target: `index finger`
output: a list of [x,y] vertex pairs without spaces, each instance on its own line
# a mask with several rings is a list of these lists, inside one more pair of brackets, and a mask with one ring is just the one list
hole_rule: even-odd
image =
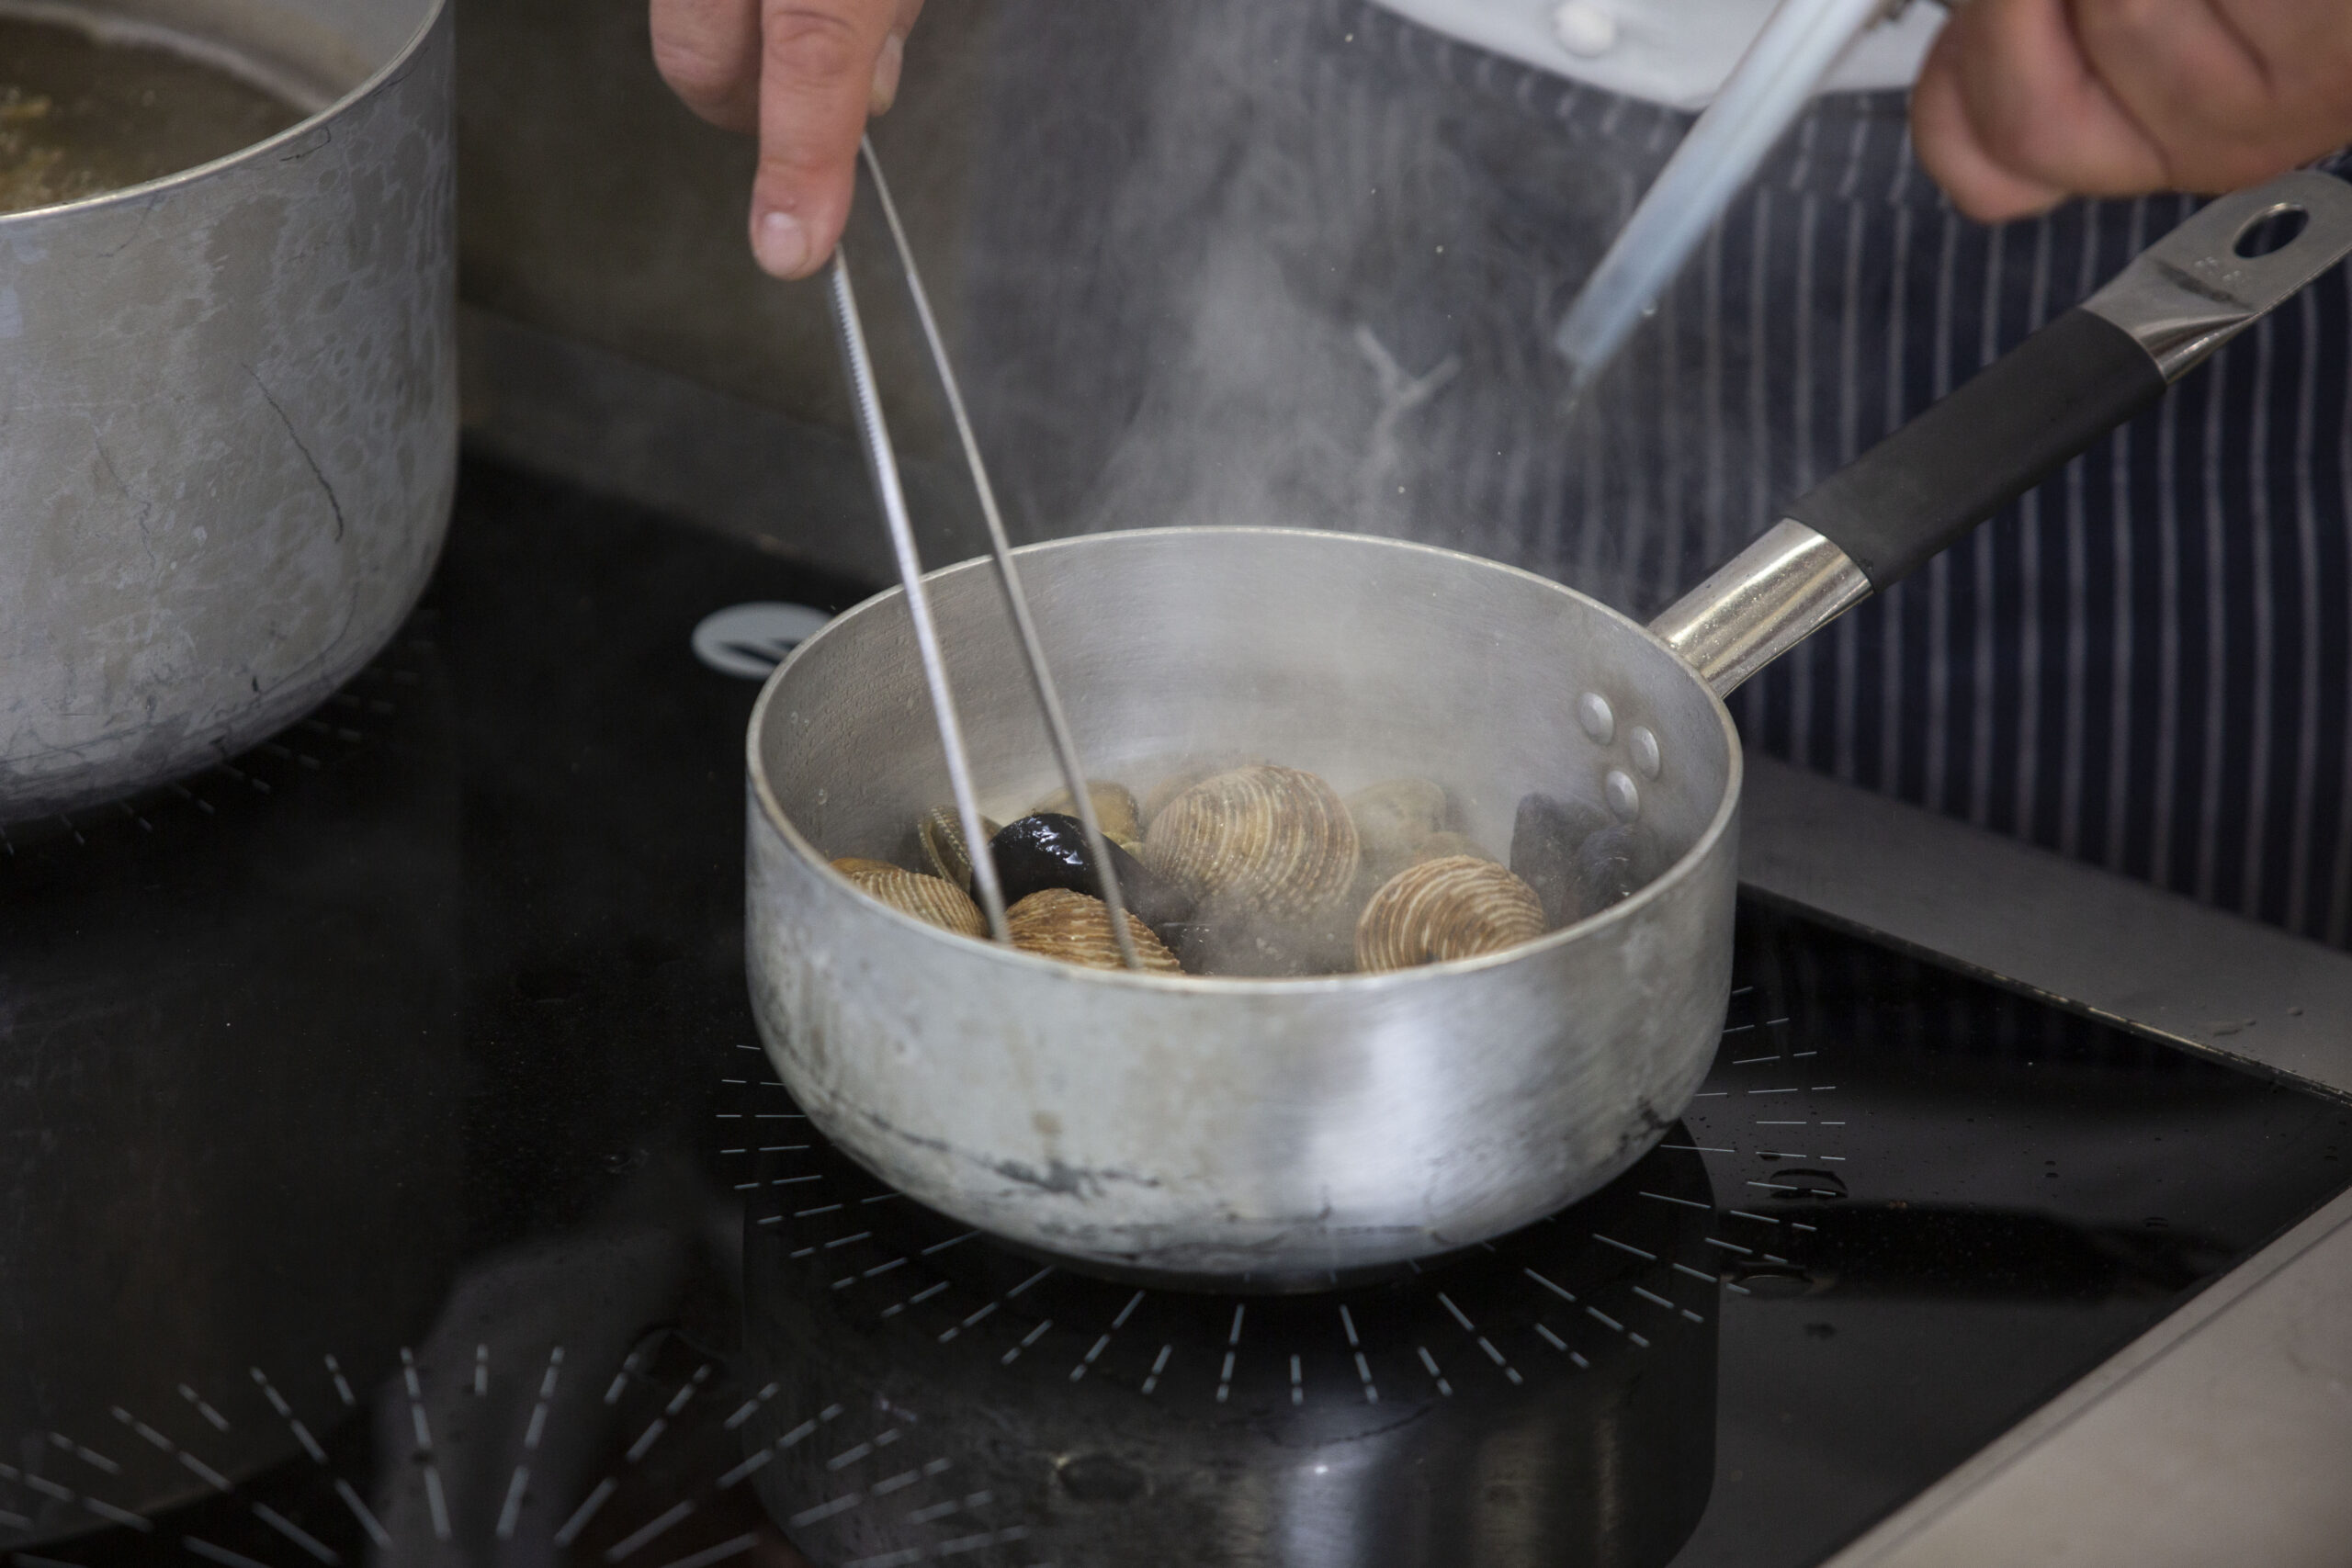
[[899,0],[763,0],[759,129],[761,152],[751,216],[752,248],[763,269],[782,277],[806,276],[830,255],[845,223],[854,183],[854,160],[875,87],[877,64],[895,28]]

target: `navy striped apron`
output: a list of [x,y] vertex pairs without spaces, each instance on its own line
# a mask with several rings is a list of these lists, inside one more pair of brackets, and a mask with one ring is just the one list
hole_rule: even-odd
[[[1825,97],[1732,210],[1598,395],[1571,410],[1547,330],[1688,123],[1688,117],[1553,78],[1434,34],[1356,0],[1199,0],[1182,7],[1080,7],[1023,0],[1003,9],[960,296],[987,435],[1020,525],[1035,535],[1161,523],[1282,522],[1417,537],[1532,567],[1646,617],[1774,520],[1775,509],[2089,291],[2196,205],[2179,197],[2073,204],[2044,219],[1987,228],[1960,218],[1912,159],[1900,93]],[[2352,942],[2352,285],[2340,268],[2223,353],[2161,405],[1889,595],[1859,609],[1740,692],[1732,706],[1751,745],[1813,768],[2342,946]]]

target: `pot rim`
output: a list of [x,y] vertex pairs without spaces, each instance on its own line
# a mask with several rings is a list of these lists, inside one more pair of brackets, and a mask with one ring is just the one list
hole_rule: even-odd
[[[146,200],[211,177],[291,142],[328,118],[334,118],[401,75],[449,10],[454,0],[428,0],[426,12],[411,36],[377,68],[354,86],[278,132],[215,159],[140,183],[72,200],[0,213],[0,234],[24,220],[54,219],[60,215],[93,211],[119,204]],[[0,17],[11,14],[16,9],[0,0]]]
[[[1537,939],[1499,952],[1381,973],[1280,977],[1170,975],[1076,965],[944,930],[865,896],[805,839],[779,806],[764,767],[761,742],[778,694],[797,665],[838,627],[903,595],[902,587],[887,588],[838,615],[798,645],[764,682],[746,729],[746,774],[759,814],[801,860],[862,909],[894,920],[959,954],[978,954],[1069,982],[1200,995],[1317,996],[1339,993],[1354,998],[1535,961],[1638,915],[1695,876],[1736,821],[1744,779],[1744,752],[1726,705],[1671,648],[1644,625],[1571,587],[1522,569],[1434,545],[1325,530],[1254,525],[1125,529],[1075,536],[1019,547],[1015,557],[1034,557],[1113,537],[1215,535],[1269,536],[1344,540],[1353,546],[1416,553],[1469,567],[1513,575],[1545,590],[1573,596],[1667,654],[1712,705],[1726,747],[1728,772],[1717,810],[1688,851],[1646,885],[1618,903]],[[925,572],[926,584],[953,572],[987,569],[989,558],[978,557]]]

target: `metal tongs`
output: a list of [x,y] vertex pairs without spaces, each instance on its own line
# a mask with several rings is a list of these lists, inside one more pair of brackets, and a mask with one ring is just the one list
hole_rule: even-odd
[[[889,534],[948,770],[956,809],[969,851],[977,892],[994,941],[1011,942],[1001,882],[982,824],[971,769],[918,552],[912,526],[843,246],[828,265],[830,296],[865,454]],[[1087,777],[1027,603],[995,497],[946,349],[882,169],[869,138],[861,142],[861,155],[892,238],[903,276],[947,402],[986,524],[998,581],[1021,646],[1028,674],[1095,868],[1119,955],[1129,971],[1143,968],[1127,921],[1125,898],[1087,784]]]

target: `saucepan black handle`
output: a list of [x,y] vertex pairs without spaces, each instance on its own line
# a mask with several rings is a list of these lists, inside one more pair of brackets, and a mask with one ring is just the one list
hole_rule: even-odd
[[1908,575],[2098,439],[2154,403],[2170,385],[2154,359],[2131,333],[2086,305],[2073,308],[1978,375],[1788,506],[1783,515],[1811,528],[1841,549],[1879,592]]
[[2310,170],[2212,201],[2133,260],[2109,284],[1788,507],[1781,522],[1652,624],[1722,694],[1860,599],[1893,585],[2157,399],[2222,344],[2352,253],[2352,184]]

